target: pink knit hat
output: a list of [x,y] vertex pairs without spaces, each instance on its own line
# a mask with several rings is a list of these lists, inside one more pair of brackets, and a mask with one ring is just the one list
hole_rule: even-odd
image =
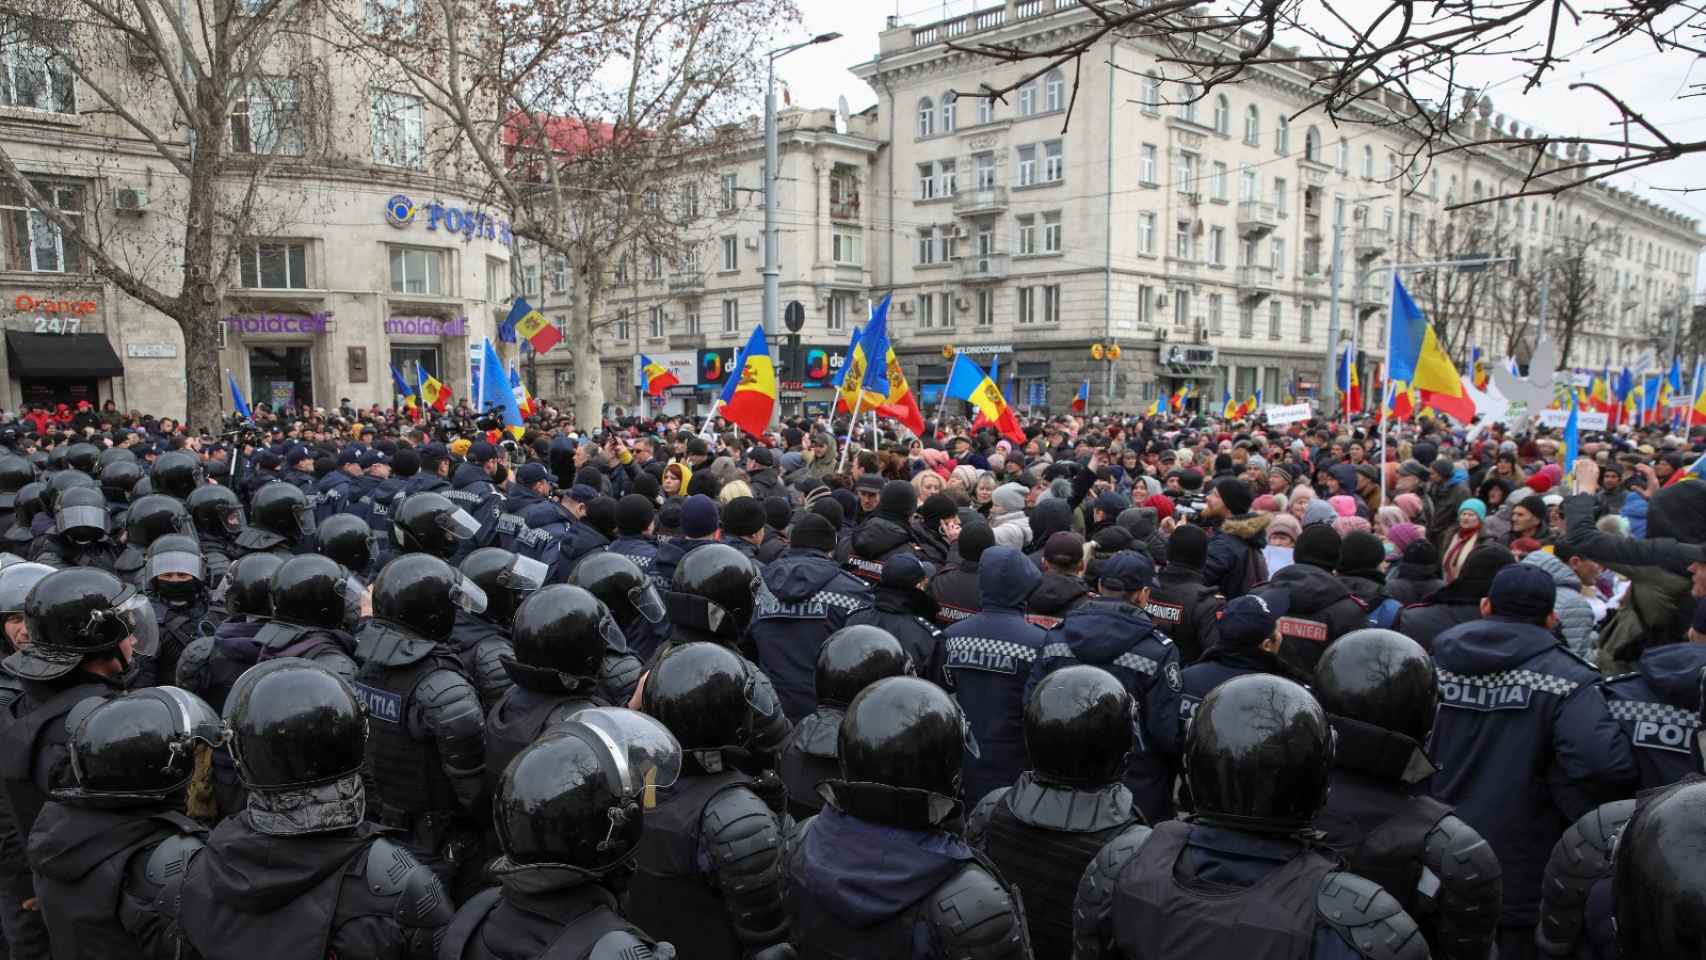
[[1353,514],[1340,516],[1334,521],[1334,529],[1343,537],[1353,532],[1371,532],[1371,526],[1366,519]]
[[1390,542],[1401,552],[1410,544],[1425,537],[1425,530],[1417,524],[1406,522],[1393,525],[1389,528],[1387,536]]
[[1252,503],[1252,511],[1256,513],[1276,513],[1279,509],[1278,502],[1274,496],[1270,494],[1264,494],[1255,499]]
[[1329,503],[1340,517],[1354,516],[1356,512],[1355,500],[1350,495],[1340,494],[1329,498]]
[[1270,536],[1276,533],[1284,533],[1289,535],[1294,542],[1301,534],[1301,525],[1298,519],[1287,513],[1276,513],[1270,519],[1266,530]]
[[1394,500],[1395,505],[1402,509],[1408,518],[1413,521],[1420,516],[1423,510],[1423,503],[1420,497],[1413,493],[1404,493],[1398,495]]

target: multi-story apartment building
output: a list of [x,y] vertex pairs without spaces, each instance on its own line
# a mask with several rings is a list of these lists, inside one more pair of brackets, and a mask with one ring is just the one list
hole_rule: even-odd
[[[869,196],[876,224],[865,245],[876,293],[892,289],[899,311],[891,326],[908,373],[926,392],[945,379],[948,345],[999,361],[1002,381],[1016,376],[1019,404],[1062,411],[1084,377],[1092,382],[1092,406],[1131,410],[1186,383],[1213,408],[1227,387],[1240,400],[1260,385],[1269,401],[1317,392],[1328,352],[1332,251],[1336,236],[1342,246],[1341,323],[1370,365],[1383,354],[1393,265],[1470,254],[1554,257],[1595,237],[1595,268],[1616,307],[1579,326],[1571,363],[1585,366],[1629,360],[1690,294],[1702,241],[1694,221],[1614,189],[1592,186],[1447,214],[1447,203],[1514,190],[1530,158],[1468,151],[1413,165],[1416,146],[1390,125],[1333,124],[1323,116],[1296,113],[1314,96],[1307,73],[1266,66],[1209,95],[1169,78],[1150,42],[1111,38],[1083,60],[1075,91],[1071,69],[1053,70],[997,102],[969,92],[1016,82],[1041,63],[1006,64],[949,47],[949,42],[1041,48],[1087,29],[1091,13],[1066,0],[1009,0],[956,18],[884,30],[876,56],[853,71],[878,94],[877,135],[883,142]],[[1511,338],[1483,318],[1456,345],[1462,355],[1478,344],[1498,356]],[[1485,104],[1468,137],[1518,128]],[[1424,310],[1441,273],[1403,275]],[[1093,359],[1094,344],[1121,346],[1116,361]]]
[[[391,401],[395,393],[386,363],[412,370],[417,363],[465,396],[470,346],[495,330],[508,288],[509,233],[505,215],[486,206],[475,189],[454,178],[450,134],[428,106],[399,86],[377,85],[377,70],[316,41],[294,37],[278,41],[276,75],[270,65],[234,103],[226,129],[236,178],[244,178],[246,160],[273,164],[258,184],[249,237],[221,238],[239,245],[221,306],[225,332],[220,358],[252,402],[333,406],[346,397],[358,404]],[[118,35],[100,69],[108,87],[137,91],[127,107],[163,139],[157,148],[120,120],[64,62],[68,52],[43,50],[0,30],[0,145],[61,210],[86,220],[110,256],[170,294],[181,284],[185,182],[165,155],[189,156],[192,144],[173,116],[174,100]],[[184,342],[175,322],[133,299],[93,271],[89,258],[0,176],[0,296],[8,348],[0,368],[0,406],[87,399],[163,415],[185,415]],[[97,36],[89,49],[106,49]]]

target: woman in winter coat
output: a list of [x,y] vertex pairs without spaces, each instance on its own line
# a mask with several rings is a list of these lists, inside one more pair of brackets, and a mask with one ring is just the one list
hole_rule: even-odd
[[1025,512],[1025,488],[1016,482],[997,487],[992,496],[988,513],[997,546],[1009,546],[1022,552],[1027,548],[1032,538],[1029,519]]
[[1483,538],[1483,525],[1486,515],[1486,505],[1477,498],[1470,498],[1463,501],[1459,509],[1457,526],[1448,534],[1443,545],[1443,579],[1449,585],[1461,570],[1464,562]]

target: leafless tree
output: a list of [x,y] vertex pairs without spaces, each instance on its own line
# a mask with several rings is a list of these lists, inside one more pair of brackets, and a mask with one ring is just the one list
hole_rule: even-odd
[[1612,284],[1606,281],[1603,258],[1622,243],[1621,233],[1594,223],[1578,236],[1561,231],[1557,243],[1545,255],[1545,263],[1540,266],[1548,276],[1546,323],[1550,334],[1559,347],[1559,367],[1570,367],[1578,338],[1597,329],[1609,328],[1613,319]]
[[664,270],[691,276],[707,223],[747,205],[745,196],[717,189],[716,172],[736,143],[751,142],[753,127],[743,123],[761,91],[766,40],[799,20],[793,0],[551,0],[523,5],[494,0],[422,0],[387,13],[400,19],[390,30],[348,30],[328,41],[384,54],[382,68],[444,115],[466,160],[465,176],[511,213],[514,234],[568,260],[574,293],[565,342],[572,359],[574,408],[582,424],[596,424],[605,394],[595,329],[615,319],[607,310],[619,268],[646,272],[656,256]]
[[26,44],[43,66],[51,96],[84,98],[74,108],[100,135],[138,144],[166,173],[150,178],[147,213],[137,216],[107,215],[96,197],[79,195],[69,204],[53,180],[71,174],[104,191],[113,187],[104,169],[91,181],[81,160],[65,170],[0,151],[0,189],[18,193],[77,253],[81,268],[104,277],[124,293],[177,322],[184,337],[189,422],[200,427],[218,425],[224,383],[218,367],[220,306],[242,246],[275,231],[300,204],[276,204],[269,180],[281,158],[313,155],[326,145],[306,116],[324,89],[307,48],[286,34],[303,10],[298,0],[16,0],[0,20],[12,43]]
[[[1706,55],[1706,4],[1666,0],[1606,5],[1588,10],[1566,0],[1383,0],[1353,3],[1336,0],[1061,0],[1087,12],[1081,27],[1040,43],[957,41],[948,46],[1001,61],[1027,64],[1022,76],[1011,83],[958,92],[965,96],[1003,97],[1059,66],[1081,67],[1110,38],[1141,39],[1163,47],[1159,60],[1169,79],[1189,80],[1198,99],[1260,67],[1292,69],[1311,77],[1312,98],[1297,111],[1321,110],[1337,124],[1371,124],[1403,128],[1421,160],[1461,150],[1507,150],[1528,163],[1528,173],[1503,192],[1457,199],[1463,207],[1517,196],[1557,194],[1590,182],[1706,150],[1706,140],[1676,138],[1630,105],[1631,93],[1584,80],[1568,87],[1609,103],[1619,118],[1604,135],[1563,137],[1493,122],[1482,87],[1463,82],[1464,66],[1478,62],[1520,65],[1525,93],[1551,81],[1577,53],[1635,46],[1694,59]],[[1590,39],[1566,50],[1560,27],[1583,27]],[[1706,92],[1706,82],[1695,81],[1679,96],[1694,97]]]
[[[1447,354],[1457,358],[1474,338],[1476,325],[1486,321],[1507,281],[1504,271],[1495,266],[1476,271],[1449,268],[1420,271],[1402,277],[1407,290],[1427,317]],[[1429,220],[1416,241],[1418,259],[1427,262],[1449,260],[1467,250],[1499,257],[1509,255],[1508,242],[1502,239],[1492,211],[1479,209],[1451,214],[1439,220]]]

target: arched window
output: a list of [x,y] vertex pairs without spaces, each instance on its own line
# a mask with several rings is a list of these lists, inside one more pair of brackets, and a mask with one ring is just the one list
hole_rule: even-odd
[[1049,73],[1044,79],[1044,110],[1050,112],[1064,110],[1064,75],[1059,69]]
[[1247,108],[1244,121],[1244,143],[1254,146],[1259,144],[1260,126],[1260,119],[1259,110],[1254,104]]
[[1286,155],[1289,151],[1289,119],[1283,114],[1278,117],[1275,142],[1275,152],[1279,155]]
[[1374,179],[1375,173],[1375,156],[1373,148],[1369,145],[1365,145],[1363,152],[1362,165],[1362,178],[1370,180]]
[[931,136],[934,132],[935,113],[934,104],[931,98],[926,97],[920,99],[918,106],[918,117],[917,121],[918,127],[917,136],[922,137]]
[[1349,167],[1349,158],[1350,154],[1348,142],[1345,138],[1341,137],[1337,147],[1336,168],[1342,174],[1348,173]]
[[1142,92],[1142,100],[1143,108],[1149,112],[1158,112],[1161,102],[1161,90],[1162,82],[1158,76],[1152,72],[1144,74]]
[[1228,98],[1224,95],[1219,95],[1216,99],[1214,108],[1213,121],[1214,128],[1217,133],[1224,135],[1229,135],[1230,125],[1230,108]]
[[1181,119],[1194,123],[1198,120],[1197,98],[1198,93],[1194,85],[1183,82],[1180,86],[1180,101],[1178,115]]
[[977,97],[977,122],[982,125],[994,121],[994,97]]
[[1472,183],[1472,199],[1477,200],[1482,199],[1484,194],[1482,182],[1477,179]]
[[1314,162],[1321,162],[1320,152],[1321,148],[1319,131],[1312,125],[1307,129],[1305,137],[1305,159]]
[[1439,172],[1436,170],[1431,172],[1430,179],[1429,196],[1438,198],[1439,192]]
[[950,90],[941,97],[941,132],[946,133],[954,132],[956,125],[956,107],[957,95]]

